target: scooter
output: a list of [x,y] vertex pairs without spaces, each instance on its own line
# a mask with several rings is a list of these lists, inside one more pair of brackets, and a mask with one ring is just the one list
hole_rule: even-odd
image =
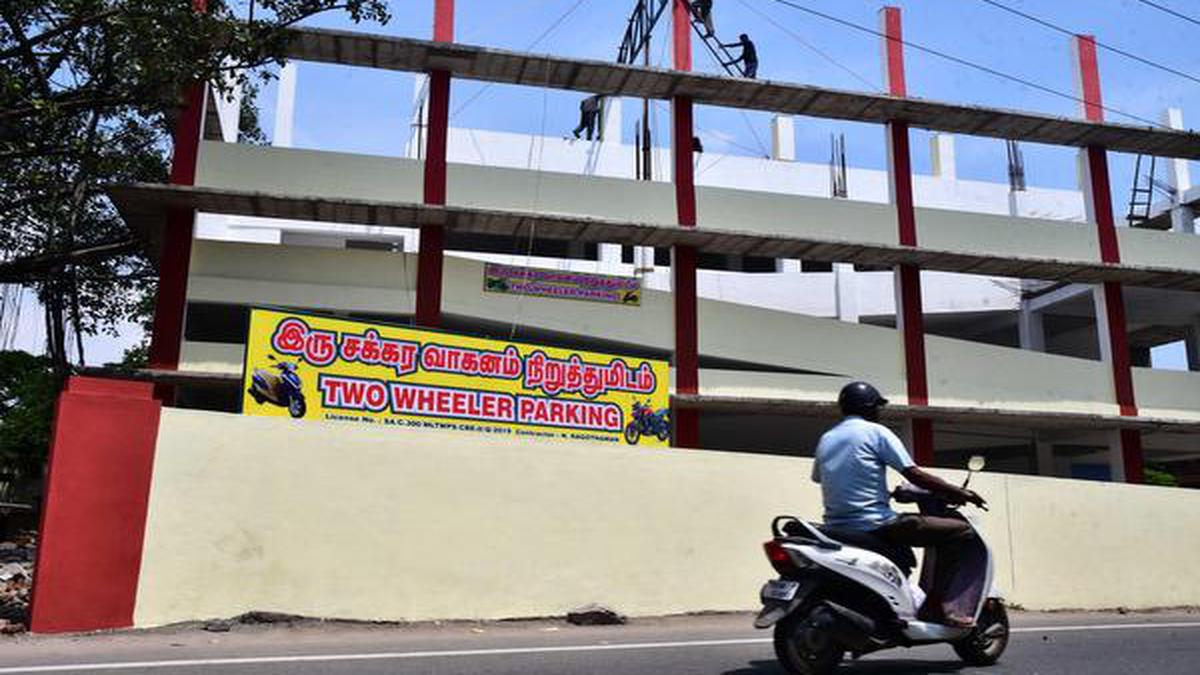
[[649,402],[645,404],[635,401],[632,410],[631,420],[624,429],[624,437],[627,443],[636,446],[642,435],[655,436],[660,440],[666,440],[670,434],[670,428],[669,411],[665,409],[655,413]]
[[[286,408],[292,418],[302,418],[306,412],[306,403],[302,390],[302,381],[297,373],[298,367],[294,362],[279,361],[272,366],[278,373],[265,369],[255,369],[252,375],[251,384],[248,392],[258,404],[262,405],[265,401]],[[267,355],[271,361],[278,361],[273,355]]]
[[[868,533],[832,529],[788,516],[777,516],[771,524],[773,538],[763,544],[766,556],[781,577],[768,581],[761,590],[762,609],[754,623],[760,629],[774,627],[774,648],[781,665],[795,675],[823,675],[834,671],[847,652],[855,659],[867,653],[890,648],[949,643],[962,660],[971,665],[984,666],[996,663],[1008,644],[1009,626],[1005,605],[993,587],[993,556],[975,524],[940,496],[906,484],[893,491],[892,498],[901,503],[916,503],[922,514],[959,519],[970,523],[977,536],[965,545],[960,564],[947,592],[947,600],[959,613],[974,617],[975,626],[966,628],[922,620],[921,606],[933,585],[937,563],[935,551],[927,548],[918,588],[906,578],[917,562],[910,547],[895,547]],[[965,487],[986,462],[977,455],[970,459]]]

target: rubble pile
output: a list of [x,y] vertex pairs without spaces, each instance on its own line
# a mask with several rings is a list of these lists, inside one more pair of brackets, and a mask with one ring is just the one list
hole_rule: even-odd
[[0,634],[7,634],[23,632],[27,624],[36,546],[36,540],[33,534],[25,534],[17,537],[10,541],[0,542]]

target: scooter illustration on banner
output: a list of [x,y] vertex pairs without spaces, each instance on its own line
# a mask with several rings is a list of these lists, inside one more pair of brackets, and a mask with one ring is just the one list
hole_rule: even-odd
[[252,382],[248,392],[259,405],[266,402],[286,408],[292,418],[303,418],[306,412],[306,403],[302,390],[302,381],[297,373],[298,367],[296,363],[277,360],[274,355],[268,355],[269,360],[276,362],[272,367],[277,373],[269,369],[255,369],[252,375]]
[[670,428],[669,409],[654,411],[648,400],[645,404],[635,401],[633,407],[631,420],[624,429],[624,437],[627,443],[635,446],[643,435],[656,437],[661,441],[667,440],[670,435]]

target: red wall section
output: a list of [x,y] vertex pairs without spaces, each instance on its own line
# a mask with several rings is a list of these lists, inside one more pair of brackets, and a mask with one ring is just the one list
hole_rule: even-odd
[[42,633],[100,630],[132,626],[153,462],[161,405],[153,396],[152,384],[79,377],[73,377],[58,401],[51,444],[49,468],[33,594],[31,630]]

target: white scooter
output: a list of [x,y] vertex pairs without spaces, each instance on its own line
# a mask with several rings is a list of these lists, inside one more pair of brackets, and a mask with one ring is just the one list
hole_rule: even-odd
[[[975,617],[973,629],[946,625],[918,619],[924,598],[932,587],[937,563],[935,552],[927,548],[918,588],[906,578],[917,562],[910,547],[895,547],[868,533],[837,530],[805,522],[791,516],[779,516],[772,523],[773,539],[764,544],[766,555],[780,577],[765,584],[760,594],[764,607],[754,622],[760,630],[773,626],[776,656],[787,670],[798,675],[820,675],[832,672],[848,651],[853,658],[882,649],[948,642],[967,664],[982,666],[994,664],[1008,645],[1009,627],[1005,606],[993,589],[993,554],[973,524],[977,536],[964,547],[960,563],[946,598],[957,613]],[[891,494],[900,503],[917,503],[922,514],[971,521],[941,497],[906,484]],[[971,457],[966,483],[985,465],[982,457]]]

